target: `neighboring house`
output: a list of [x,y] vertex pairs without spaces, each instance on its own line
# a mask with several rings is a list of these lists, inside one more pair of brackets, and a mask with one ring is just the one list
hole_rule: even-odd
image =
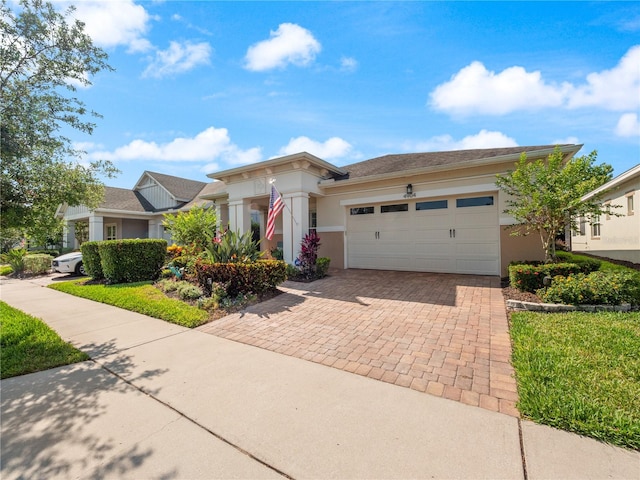
[[640,193],[640,163],[583,197],[586,200],[604,192],[602,203],[617,206],[612,211],[623,216],[608,215],[592,218],[580,217],[578,231],[573,232],[571,238],[571,249],[576,252],[586,252],[594,255],[637,263],[640,263]]
[[[495,185],[496,174],[511,171],[524,151],[530,160],[545,159],[554,151],[555,145],[538,146],[388,155],[341,167],[304,152],[209,174],[219,187],[215,192],[198,195],[203,199],[214,201],[222,225],[228,223],[232,230],[249,231],[252,217],[258,219],[264,236],[271,182],[277,187],[286,205],[276,222],[276,234],[271,241],[262,240],[262,249],[269,250],[281,245],[286,262],[292,263],[299,254],[301,238],[313,228],[321,238],[320,254],[331,258],[331,267],[499,275],[505,275],[510,260],[544,258],[539,238],[534,235],[523,237],[513,236],[503,227],[517,223],[505,214],[506,196]],[[558,147],[568,160],[580,150],[581,145],[566,144]]]
[[75,222],[87,222],[89,226],[89,240],[105,240],[129,238],[164,238],[170,241],[170,234],[164,231],[162,224],[164,214],[190,208],[194,205],[211,203],[199,198],[200,193],[214,193],[218,185],[158,173],[145,171],[132,190],[110,187],[105,187],[105,198],[98,208],[92,211],[84,206],[73,207],[61,205],[56,212],[56,216],[65,220],[65,229],[63,237],[63,243],[65,247],[77,248],[78,244],[75,238]]

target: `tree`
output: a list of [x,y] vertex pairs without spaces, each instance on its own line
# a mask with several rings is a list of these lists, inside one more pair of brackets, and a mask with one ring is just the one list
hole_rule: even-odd
[[525,152],[520,158],[515,170],[504,175],[497,175],[496,185],[509,196],[504,213],[511,215],[516,221],[512,235],[527,235],[536,231],[540,236],[545,255],[545,262],[556,261],[555,248],[555,237],[564,231],[567,224],[574,230],[578,216],[587,215],[593,218],[605,213],[615,214],[610,210],[610,206],[601,204],[601,195],[582,202],[581,197],[605,183],[611,179],[613,168],[608,164],[595,165],[598,152],[594,151],[587,155],[570,159],[565,163],[563,154],[557,147],[546,160],[540,159],[532,162],[528,161]]
[[216,224],[217,220],[216,213],[214,208],[198,206],[196,205],[188,211],[175,214],[164,214],[163,226],[170,231],[174,241],[182,245],[195,245],[198,251],[204,251],[216,235]]
[[93,45],[90,37],[84,33],[84,24],[78,20],[70,21],[74,7],[70,7],[64,15],[57,12],[50,3],[39,0],[22,0],[14,12],[3,0],[0,9],[0,124],[1,158],[0,187],[0,229],[14,228],[32,236],[46,236],[46,231],[58,227],[58,221],[53,217],[57,207],[63,203],[73,206],[83,204],[95,209],[103,198],[104,188],[99,179],[100,174],[111,178],[117,171],[110,162],[97,161],[87,165],[78,163],[83,152],[74,149],[70,140],[60,132],[63,127],[70,127],[81,132],[91,134],[96,125],[89,120],[100,116],[72,95],[79,85],[86,87],[91,85],[89,78],[103,70],[112,70],[107,63],[107,54]]

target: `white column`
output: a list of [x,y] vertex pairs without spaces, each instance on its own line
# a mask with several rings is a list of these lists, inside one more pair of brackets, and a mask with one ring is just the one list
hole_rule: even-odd
[[96,216],[92,214],[89,218],[89,241],[101,241],[104,239],[103,224],[103,217],[99,216]]
[[283,229],[283,247],[284,259],[287,263],[292,264],[299,254],[301,241],[308,232],[309,216],[309,195],[303,191],[283,195],[283,199],[287,207],[282,211]]
[[251,202],[246,199],[242,199],[229,202],[229,228],[233,231],[243,234],[251,229],[251,215],[250,217]]

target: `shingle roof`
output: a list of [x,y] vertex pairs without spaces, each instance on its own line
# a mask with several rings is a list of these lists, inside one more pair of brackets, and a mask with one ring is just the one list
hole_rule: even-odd
[[406,170],[460,164],[467,162],[505,155],[517,155],[525,151],[531,152],[536,150],[553,149],[556,145],[546,145],[542,146],[527,146],[485,149],[464,150],[420,153],[396,154],[387,155],[341,167],[348,172],[348,179],[385,174]]
[[215,181],[213,182],[207,183],[195,197],[194,199],[181,207],[182,210],[187,210],[196,205],[203,205],[212,201],[199,198],[205,195],[211,195],[222,191],[226,188],[226,184],[221,181]]
[[105,189],[105,197],[103,201],[99,207],[103,209],[133,211],[136,212],[149,212],[154,211],[154,207],[138,192],[126,189],[106,186]]
[[207,182],[202,182],[183,178],[154,172],[147,171],[146,173],[165,188],[177,199],[185,201],[189,201],[195,198],[198,194],[205,186]]

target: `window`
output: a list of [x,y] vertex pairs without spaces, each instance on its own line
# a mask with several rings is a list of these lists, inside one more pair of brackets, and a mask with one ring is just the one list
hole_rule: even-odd
[[610,216],[611,201],[610,200],[606,200],[608,201],[604,202],[604,207],[606,211],[605,218],[605,220],[610,220],[611,217]]
[[317,212],[315,211],[310,211],[309,214],[309,233],[315,233],[317,228]]
[[634,192],[631,192],[626,195],[627,203],[627,216],[635,215],[634,214],[635,210],[634,205]]
[[107,225],[106,226],[106,240],[116,240],[117,238],[117,225],[115,224],[109,224]]
[[356,215],[373,214],[374,212],[374,208],[373,206],[369,206],[367,207],[355,207],[350,209],[350,215]]
[[403,204],[399,204],[385,205],[381,206],[381,213],[405,212],[408,211],[408,205],[409,204],[405,203]]
[[484,196],[482,197],[478,197],[462,198],[456,199],[456,207],[459,208],[471,207],[482,206],[489,206],[494,205],[494,196]]
[[435,201],[416,202],[416,210],[425,210],[448,209],[448,200],[439,200]]
[[599,238],[601,233],[600,217],[595,215],[592,219],[591,223],[592,229],[592,237],[595,238]]
[[586,235],[586,220],[584,216],[581,216],[579,220],[579,235],[583,236]]

